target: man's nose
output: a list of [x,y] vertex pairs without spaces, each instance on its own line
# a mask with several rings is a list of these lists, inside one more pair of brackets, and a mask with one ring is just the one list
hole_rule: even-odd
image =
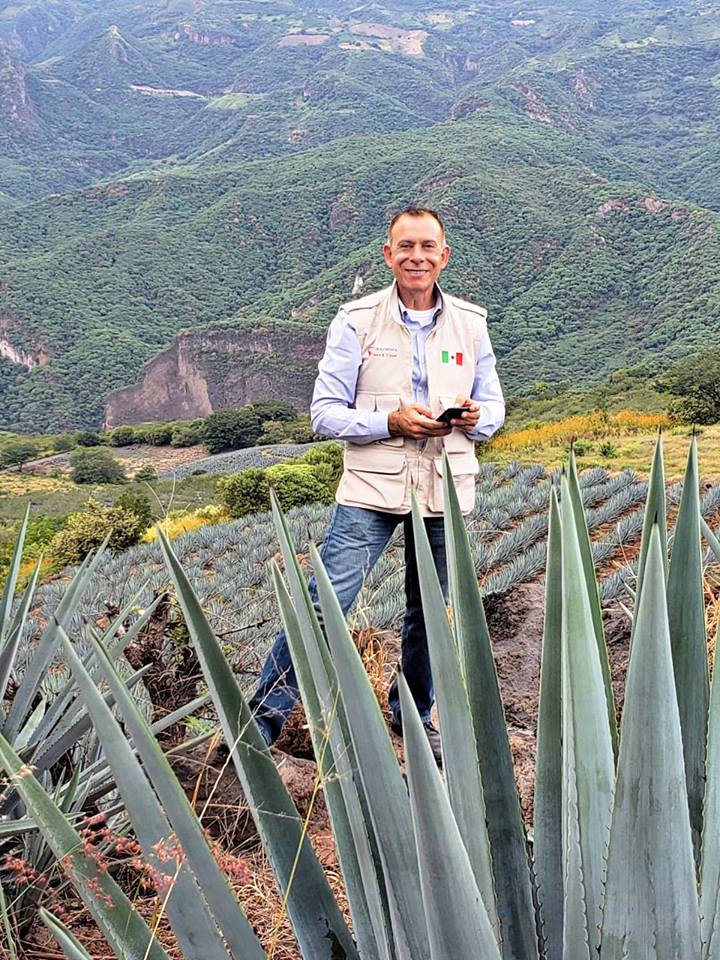
[[422,262],[424,259],[424,254],[421,248],[417,248],[413,250],[411,259],[415,262]]

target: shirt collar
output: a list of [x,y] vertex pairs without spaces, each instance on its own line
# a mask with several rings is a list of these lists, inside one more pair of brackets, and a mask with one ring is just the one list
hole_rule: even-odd
[[[434,312],[431,321],[431,325],[435,325],[439,316],[442,312],[443,308],[443,304],[442,293],[436,285],[436,298],[434,306]],[[408,320],[410,319],[408,311],[402,301],[398,299],[400,314],[403,322],[407,324]]]

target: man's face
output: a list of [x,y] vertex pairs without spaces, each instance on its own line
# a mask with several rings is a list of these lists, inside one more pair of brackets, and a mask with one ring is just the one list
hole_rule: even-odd
[[401,291],[405,290],[416,295],[430,294],[441,272],[447,264],[450,254],[450,248],[445,242],[441,226],[431,215],[404,215],[399,218],[393,227],[391,236],[383,249],[385,261],[395,276]]

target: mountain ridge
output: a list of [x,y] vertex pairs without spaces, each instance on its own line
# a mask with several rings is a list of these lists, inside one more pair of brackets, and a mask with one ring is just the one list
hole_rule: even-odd
[[87,0],[55,0],[48,10],[27,3],[14,19],[0,16],[0,40],[23,69],[27,96],[37,122],[33,134],[0,118],[0,138],[12,148],[0,160],[5,212],[0,212],[0,315],[13,319],[10,345],[47,361],[28,373],[3,366],[0,388],[3,423],[26,429],[50,419],[56,429],[100,423],[107,394],[135,383],[142,369],[182,331],[245,330],[269,317],[278,325],[301,322],[322,331],[359,274],[371,286],[386,282],[379,253],[384,222],[402,203],[419,200],[440,207],[456,247],[447,276],[449,287],[488,304],[503,376],[513,393],[523,393],[534,379],[568,379],[594,384],[629,361],[670,362],[719,332],[717,215],[720,204],[720,158],[711,147],[720,135],[720,3],[709,2],[675,12],[649,0],[624,1],[613,11],[588,0],[571,10],[546,2],[521,17],[509,3],[451,2],[439,10],[419,3],[371,4],[358,13],[351,4],[246,3],[235,16],[224,3],[118,1],[100,10]]

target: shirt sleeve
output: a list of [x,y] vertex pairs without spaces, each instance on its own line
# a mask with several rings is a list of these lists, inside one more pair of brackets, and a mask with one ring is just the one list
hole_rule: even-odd
[[470,440],[487,440],[503,425],[505,417],[505,405],[502,390],[496,370],[496,360],[488,333],[485,331],[479,345],[476,358],[476,368],[471,398],[481,404],[480,418],[474,430],[467,434]]
[[349,315],[342,308],[331,324],[327,336],[325,352],[319,364],[310,411],[313,430],[321,435],[363,444],[390,437],[387,412],[354,410],[358,372],[362,361],[361,351],[355,328]]

